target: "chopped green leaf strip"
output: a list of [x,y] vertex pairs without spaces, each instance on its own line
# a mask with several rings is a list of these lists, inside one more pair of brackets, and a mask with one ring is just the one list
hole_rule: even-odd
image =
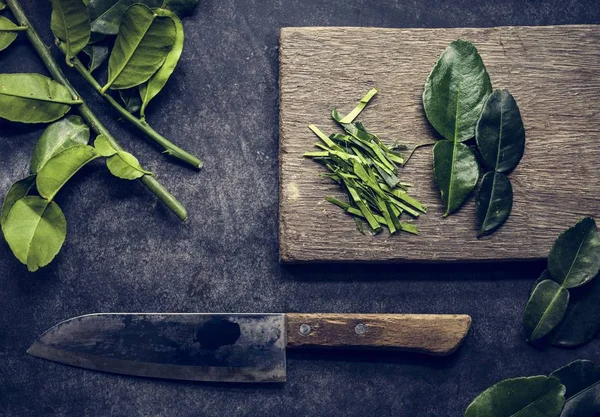
[[401,226],[401,230],[412,234],[417,235],[419,234],[418,229],[414,224],[410,223],[403,222],[399,225]]
[[334,149],[341,149],[340,147],[333,142],[319,129],[314,125],[312,124],[308,126],[310,130],[314,132],[319,138],[331,148]]
[[375,94],[377,94],[377,89],[373,88],[362,98],[360,102],[348,115],[344,117],[340,120],[337,121],[340,123],[352,123],[354,120],[363,110]]
[[329,171],[320,175],[338,183],[348,193],[349,199],[348,204],[333,197],[327,197],[326,200],[344,210],[349,214],[365,220],[376,234],[382,230],[382,226],[387,227],[391,234],[403,231],[414,234],[418,233],[416,226],[402,221],[401,217],[405,212],[414,217],[426,212],[427,208],[416,199],[408,195],[407,191],[410,184],[400,181],[398,171],[405,161],[404,157],[396,151],[399,147],[395,145],[388,147],[375,135],[368,132],[362,123],[353,121],[377,91],[372,89],[348,116],[342,117],[336,109],[332,110],[332,117],[344,128],[345,134],[337,132],[328,136],[313,124],[309,125],[310,130],[317,135],[322,141],[314,145],[320,150],[305,153],[304,157],[310,158],[322,164]]

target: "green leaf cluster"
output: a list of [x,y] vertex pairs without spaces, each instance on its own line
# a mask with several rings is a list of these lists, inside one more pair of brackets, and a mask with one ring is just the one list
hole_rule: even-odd
[[42,267],[48,265],[59,252],[66,238],[67,226],[64,214],[54,199],[57,194],[76,173],[93,160],[106,156],[107,169],[114,175],[120,178],[132,180],[152,173],[143,169],[135,157],[128,153],[114,148],[102,135],[95,140],[95,147],[89,146],[91,131],[79,116],[68,116],[48,126],[45,130],[35,146],[30,165],[30,175],[12,184],[5,197],[0,215],[0,224],[5,238],[14,255],[33,272]]
[[600,367],[593,362],[585,360],[577,360],[555,371],[550,376],[537,376],[508,379],[495,384],[476,397],[466,409],[463,417],[596,417],[600,411]]
[[548,267],[534,286],[525,310],[524,327],[528,342],[534,342],[546,337],[551,344],[564,347],[572,347],[584,344],[596,337],[600,331],[600,280],[592,281],[600,272],[600,237],[595,221],[589,217],[583,219],[575,225],[559,235],[553,246],[548,258]]
[[[373,88],[348,115],[342,117],[335,108],[332,112],[332,117],[344,131],[344,134],[337,133],[327,136],[314,125],[308,126],[322,141],[314,145],[321,150],[314,152],[308,152],[303,155],[324,165],[329,171],[325,176],[338,183],[348,195],[348,202],[344,202],[332,197],[327,197],[327,201],[338,206],[351,215],[365,220],[373,233],[378,233],[386,226],[392,234],[402,231],[414,234],[419,233],[415,225],[400,219],[404,213],[414,217],[426,212],[426,207],[408,194],[408,184],[401,183],[398,177],[398,166],[405,164],[404,156],[393,147],[385,145],[376,135],[369,133],[361,123],[355,120],[378,90]],[[362,231],[362,223],[357,223],[359,231]]]
[[[108,170],[116,177],[131,180],[151,175],[132,154],[124,151],[94,116],[87,118],[88,111],[81,113],[96,131],[106,133],[97,137],[93,146],[88,145],[91,133],[89,128],[79,116],[66,116],[72,107],[83,103],[65,79],[56,75],[59,70],[53,60],[42,55],[42,59],[60,83],[39,74],[0,74],[0,118],[23,123],[50,123],[36,144],[30,164],[30,175],[14,183],[7,192],[0,216],[0,223],[5,238],[15,256],[32,271],[49,264],[59,252],[66,237],[66,220],[60,208],[54,200],[57,194],[80,169],[97,158],[105,158]],[[199,0],[52,0],[51,29],[69,65],[81,64],[77,55],[83,53],[89,57],[90,72],[98,69],[105,60],[109,60],[109,78],[105,89],[118,89],[120,97],[132,113],[140,111],[143,116],[148,103],[162,90],[178,63],[183,47],[183,27],[179,17],[191,13]],[[30,37],[39,38],[33,29],[16,25],[0,15],[0,50],[5,49],[15,40],[19,31],[29,30]],[[149,187],[183,218],[186,209],[154,181]],[[17,2],[12,9],[23,23],[28,21]],[[106,35],[116,35],[111,53],[111,40]],[[144,121],[142,126],[150,132],[149,126]],[[164,143],[168,141],[152,130]],[[0,1],[0,10],[4,9],[4,2]]]
[[[119,96],[126,109],[133,114],[140,112],[143,121],[146,109],[151,100],[157,96],[164,87],[176,68],[182,54],[185,36],[181,19],[191,13],[198,4],[199,0],[90,0],[89,11],[86,15],[89,19],[90,42],[82,49],[89,59],[89,71],[93,72],[101,66],[104,61],[108,59],[108,81],[101,90],[105,92],[110,89],[119,91]],[[116,36],[112,50],[109,37]]]
[[[479,237],[492,233],[504,223],[511,212],[513,196],[511,183],[506,174],[516,166],[524,153],[525,135],[519,110],[513,97],[505,90],[492,91],[491,81],[481,57],[473,44],[463,40],[456,40],[450,44],[442,54],[426,80],[423,96],[423,103],[426,116],[433,127],[443,138],[433,147],[434,177],[445,206],[444,217],[452,214],[462,206],[476,187],[479,179],[480,164],[491,170],[482,179],[477,199],[476,210],[479,227]],[[464,143],[476,138],[476,145],[482,164],[479,160],[473,148]]]

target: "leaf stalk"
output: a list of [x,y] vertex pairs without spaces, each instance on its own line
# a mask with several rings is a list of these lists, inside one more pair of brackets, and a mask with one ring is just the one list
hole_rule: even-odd
[[25,26],[16,26],[18,27],[8,28],[0,28],[0,32],[14,32],[27,31],[29,27]]

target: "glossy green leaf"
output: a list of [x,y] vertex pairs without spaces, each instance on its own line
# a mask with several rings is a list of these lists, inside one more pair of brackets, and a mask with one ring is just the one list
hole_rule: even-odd
[[564,398],[565,388],[556,377],[535,376],[533,377],[509,379],[499,382],[486,390],[473,400],[465,412],[464,417],[559,417],[561,411],[564,404]]
[[581,287],[570,290],[570,301],[563,319],[553,333],[550,342],[554,346],[570,348],[581,346],[593,340],[600,332],[600,279],[597,277],[591,282]]
[[110,172],[115,176],[122,179],[133,180],[141,177],[145,175],[152,175],[152,173],[143,169],[137,159],[131,154],[123,151],[119,151],[114,155],[108,158],[106,161],[107,166]]
[[175,40],[172,48],[168,54],[164,63],[156,73],[151,77],[147,83],[140,86],[140,93],[142,98],[141,113],[142,117],[145,117],[145,110],[150,101],[163,89],[176,67],[178,63],[183,50],[184,42],[184,29],[181,21],[176,14],[168,10],[160,9],[153,11],[159,16],[172,19],[175,25]]
[[91,28],[88,7],[82,0],[51,0],[52,5],[51,24],[51,30],[58,39],[64,43],[63,51],[65,52],[67,64],[71,65],[71,59],[75,57],[89,42],[91,34]]
[[89,10],[91,21],[92,32],[107,35],[116,35],[119,31],[119,27],[128,8],[136,3],[144,4],[151,8],[161,7],[164,0],[90,0]]
[[566,311],[569,300],[569,291],[551,280],[544,280],[537,285],[532,293],[525,309],[524,326],[525,331],[528,341],[534,341],[543,337],[555,328],[561,321]]
[[476,126],[476,140],[478,148],[483,159],[489,168],[501,173],[506,173],[514,169],[522,158],[525,148],[525,130],[518,106],[513,96],[506,90],[496,90],[487,99]]
[[129,112],[133,114],[138,112],[142,107],[142,103],[141,90],[145,83],[142,86],[124,90],[119,90],[119,96],[125,107]]
[[91,26],[92,32],[108,35],[115,35],[118,33],[120,24],[123,17],[128,8],[133,4],[131,0],[90,0],[89,11],[91,22]]
[[72,176],[76,174],[83,166],[100,156],[93,147],[86,145],[78,145],[69,148],[53,156],[43,167],[37,175],[36,183],[39,194],[51,201],[58,192]]
[[472,150],[462,143],[443,140],[437,143],[433,148],[434,164],[434,171],[436,183],[441,193],[441,197],[445,205],[446,210],[444,216],[446,216],[458,210],[476,186],[479,175],[479,168],[475,155]]
[[117,150],[110,144],[105,136],[99,135],[94,142],[94,147],[99,155],[105,157],[109,157],[116,154]]
[[560,417],[597,417],[600,413],[600,367],[593,362],[588,360],[577,360],[564,367],[557,370],[552,375],[560,380],[560,381],[566,388],[566,402]]
[[93,72],[101,66],[105,62],[109,55],[109,47],[105,44],[101,43],[99,44],[91,44],[86,46],[83,51],[89,58],[88,68],[90,72]]
[[559,235],[552,248],[548,258],[548,270],[555,281],[567,288],[573,288],[584,284],[595,277],[600,270],[600,236],[594,219],[588,217],[581,220],[574,226]]
[[54,203],[37,196],[27,196],[17,201],[11,209],[3,229],[5,238],[14,254],[23,264],[27,265],[29,271],[33,272],[42,267],[48,265],[60,250],[65,239],[67,226],[65,217],[58,205]]
[[71,105],[82,104],[82,100],[74,100],[67,89],[62,85],[42,75],[30,73],[24,74],[0,74],[0,117],[14,122],[31,123],[46,123],[54,121],[64,116],[70,109]]
[[32,174],[37,174],[46,163],[55,155],[71,147],[79,145],[85,145],[89,142],[90,136],[90,131],[88,127],[79,116],[69,116],[52,124],[47,127],[38,141],[34,149],[31,161],[31,166],[30,170]]
[[25,197],[29,192],[31,188],[35,182],[35,178],[34,174],[29,176],[12,184],[6,195],[4,199],[0,216],[0,226],[3,228],[9,213],[12,208],[17,201]]
[[0,11],[4,10],[6,7],[6,5],[3,0],[0,0]]
[[552,280],[552,279],[548,270],[546,268],[534,282],[534,284],[531,290],[530,295],[531,297],[531,295],[539,283],[545,280]]
[[117,89],[125,89],[137,86],[147,81],[163,64],[175,41],[176,32],[174,23],[172,19],[158,16],[146,6],[141,4],[135,4],[128,9],[122,23],[113,49],[109,59],[109,80],[103,89],[105,92],[108,88]]
[[512,209],[513,197],[512,185],[508,177],[501,173],[489,172],[484,175],[476,200],[476,214],[479,227],[478,238],[490,234],[500,227],[508,218]]
[[568,401],[588,388],[592,385],[600,382],[600,366],[589,360],[576,360],[561,368],[553,372],[551,376],[558,378],[561,383],[566,386],[565,399]]
[[480,56],[473,44],[463,40],[458,40],[451,43],[442,54],[427,79],[423,95],[423,102],[426,115],[433,127],[445,138],[451,141],[462,142],[475,137],[475,127],[487,97],[492,91],[491,81]]
[[8,19],[0,15],[0,51],[4,50],[13,43],[16,39],[18,35],[17,31],[10,31],[13,29],[18,28],[18,26]]

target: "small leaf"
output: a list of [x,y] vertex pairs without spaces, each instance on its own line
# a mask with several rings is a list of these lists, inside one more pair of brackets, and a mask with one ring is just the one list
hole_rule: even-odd
[[149,80],[147,84],[143,84],[139,87],[142,99],[141,112],[142,117],[145,117],[145,110],[150,101],[163,89],[176,67],[178,63],[183,50],[184,42],[184,28],[179,18],[172,11],[161,9],[153,10],[158,16],[171,18],[175,25],[175,40],[172,48],[168,54],[163,65],[160,68]]
[[434,163],[434,171],[436,183],[441,193],[441,197],[445,205],[446,211],[444,215],[445,217],[459,209],[477,184],[479,173],[479,169],[475,155],[472,150],[465,145],[459,142],[452,142],[445,140],[441,140],[433,147]]
[[488,97],[476,126],[476,139],[478,148],[484,161],[491,169],[504,174],[514,169],[522,158],[525,148],[525,132],[520,112],[514,97],[506,90],[496,90]]
[[508,177],[501,173],[489,172],[484,175],[477,197],[476,204],[476,213],[479,226],[479,237],[492,233],[504,223],[509,216],[512,209],[513,199],[513,193],[511,183]]
[[530,297],[525,310],[524,326],[528,341],[534,341],[543,337],[555,328],[561,321],[565,313],[569,300],[569,291],[550,280],[544,280],[537,285]]
[[581,346],[593,340],[600,332],[600,279],[596,278],[592,282],[581,287],[570,290],[570,301],[563,319],[552,335],[550,342],[554,346],[571,348]]
[[108,141],[106,137],[100,134],[94,141],[94,147],[98,154],[104,157],[109,157],[115,155],[117,151]]
[[16,202],[26,196],[35,182],[35,175],[31,175],[27,177],[16,182],[12,184],[5,197],[2,207],[0,218],[0,226],[3,228],[10,211]]
[[73,99],[66,87],[44,76],[38,74],[29,73],[25,74],[0,74],[0,117],[14,122],[31,123],[46,123],[54,121],[64,116],[70,109],[71,105],[83,103],[82,101]]
[[194,10],[199,4],[199,0],[163,0],[162,8],[165,8],[171,10],[177,14],[181,18],[185,17],[192,14]]
[[106,162],[108,169],[116,177],[129,180],[137,179],[145,175],[152,175],[152,173],[143,169],[137,159],[131,154],[120,150],[118,153],[108,158]]
[[558,417],[564,404],[564,398],[565,388],[556,377],[535,376],[533,377],[509,379],[502,381],[489,388],[474,399],[465,412],[464,417]]
[[86,46],[83,51],[89,58],[88,68],[90,72],[93,72],[100,67],[109,56],[109,47],[104,44],[99,44],[95,43]]
[[15,41],[18,35],[16,31],[9,31],[12,29],[18,28],[18,26],[8,19],[4,17],[0,16],[0,51],[3,51]]
[[6,6],[3,0],[0,0],[0,11],[4,10],[6,7]]
[[33,152],[30,169],[32,174],[37,174],[44,165],[55,155],[64,150],[77,145],[86,145],[89,141],[90,135],[90,131],[88,127],[79,116],[69,116],[52,124],[47,127],[38,141]]
[[427,79],[423,95],[423,102],[426,115],[433,127],[445,138],[451,141],[462,142],[475,137],[475,126],[487,97],[492,91],[491,81],[477,49],[472,43],[462,40],[458,40],[451,43],[442,54]]
[[109,88],[116,89],[125,89],[137,86],[147,81],[163,64],[175,41],[175,25],[172,19],[158,16],[146,6],[141,4],[135,4],[128,9],[122,23],[113,49],[109,59],[109,78],[103,92]]
[[531,297],[531,295],[539,283],[545,280],[552,280],[552,278],[549,272],[546,268],[534,282],[534,284],[531,290],[530,295]]
[[581,220],[574,226],[559,235],[552,248],[548,258],[548,268],[551,275],[556,282],[567,288],[571,288],[583,285],[595,277],[600,270],[600,238],[594,219],[588,217]]
[[142,105],[142,99],[141,95],[142,87],[146,85],[144,84],[139,87],[135,87],[130,89],[123,90],[119,90],[119,96],[125,107],[131,114],[137,113],[141,109]]
[[557,377],[566,388],[566,402],[561,417],[597,417],[600,412],[600,367],[591,361],[585,360],[577,360],[554,372],[552,376]]
[[132,0],[90,0],[89,9],[92,32],[108,35],[117,35],[121,21],[126,11],[132,4]]
[[593,362],[588,360],[576,360],[561,368],[553,372],[551,376],[558,378],[561,383],[566,386],[565,400],[569,400],[594,384],[600,382],[600,367]]
[[164,0],[90,0],[89,9],[91,21],[92,32],[107,35],[115,35],[119,32],[119,28],[127,9],[135,3],[139,3],[144,4],[151,8],[161,7]]
[[67,149],[57,154],[48,161],[39,172],[36,181],[37,189],[41,196],[51,201],[56,194],[72,176],[82,168],[86,164],[100,156],[93,147],[86,145],[78,145]]
[[81,0],[51,0],[52,5],[51,24],[51,30],[57,38],[65,44],[64,51],[66,56],[67,64],[72,66],[71,61],[87,44],[90,39],[91,31],[90,19],[87,4]]
[[23,264],[27,265],[29,271],[33,272],[42,267],[48,265],[60,250],[66,236],[66,218],[57,204],[36,196],[28,196],[17,201],[11,209],[3,229],[5,238],[14,254]]

